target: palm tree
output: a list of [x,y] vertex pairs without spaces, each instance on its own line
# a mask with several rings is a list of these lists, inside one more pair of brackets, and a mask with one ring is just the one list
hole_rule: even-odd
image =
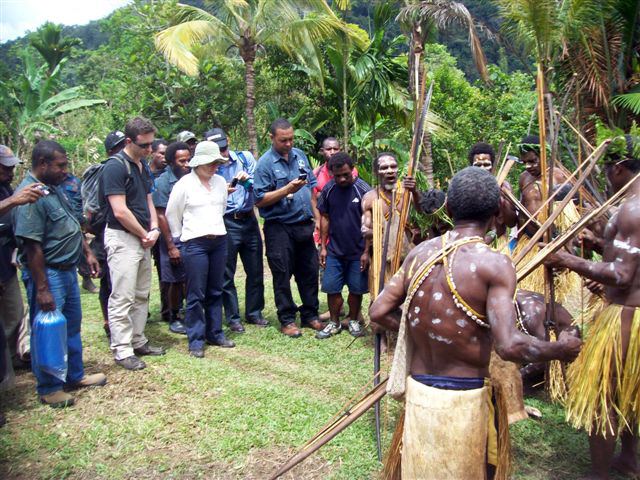
[[[488,81],[487,64],[486,60],[477,31],[474,19],[462,2],[447,0],[405,0],[405,6],[401,10],[397,18],[403,27],[410,32],[409,51],[409,78],[408,87],[415,104],[419,102],[420,88],[424,74],[424,64],[421,58],[425,45],[437,30],[445,30],[457,25],[467,29],[470,47],[477,70],[484,81]],[[433,185],[433,165],[430,132],[425,132],[420,162],[429,182]]]
[[235,47],[245,66],[246,96],[245,112],[251,152],[257,155],[258,151],[254,111],[255,103],[255,80],[254,63],[259,49],[268,46],[275,46],[295,58],[309,69],[318,72],[323,68],[317,43],[343,30],[344,26],[324,0],[214,0],[211,13],[201,9],[181,4],[177,4],[173,25],[158,33],[155,38],[156,47],[170,62],[189,75],[194,76],[199,73],[199,53],[204,51],[214,53],[224,54]]
[[61,61],[61,60],[69,55],[72,47],[80,45],[82,43],[79,38],[61,37],[62,26],[54,24],[50,22],[46,22],[43,26],[30,36],[29,40],[31,45],[39,52],[48,64],[48,70],[50,75]]
[[[511,38],[525,47],[539,62],[545,74],[555,81],[555,88],[579,99],[580,119],[585,120],[594,113],[609,125],[625,122],[614,109],[615,103],[633,106],[633,97],[625,96],[640,83],[640,74],[637,70],[639,55],[638,45],[639,37],[637,25],[640,12],[640,2],[635,0],[496,0],[505,21],[504,29]],[[612,103],[617,94],[620,99]]]

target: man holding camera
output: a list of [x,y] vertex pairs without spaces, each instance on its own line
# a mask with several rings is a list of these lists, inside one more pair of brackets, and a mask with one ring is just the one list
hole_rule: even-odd
[[[271,123],[270,136],[273,146],[259,159],[255,174],[254,191],[256,204],[264,221],[264,231],[266,255],[273,278],[274,297],[282,334],[295,338],[302,335],[295,323],[296,313],[300,312],[301,326],[321,330],[322,325],[318,318],[318,258],[313,236],[316,220],[319,216],[313,191],[317,182],[306,155],[300,150],[293,147],[294,131],[292,126],[287,120],[280,118]],[[290,280],[294,275],[303,304],[298,308],[292,297]]]
[[241,322],[237,292],[234,279],[239,254],[246,275],[245,286],[245,322],[265,328],[268,324],[262,313],[264,306],[263,255],[262,241],[254,211],[253,177],[256,166],[255,157],[248,151],[230,151],[227,134],[220,128],[213,128],[205,133],[205,139],[218,144],[221,155],[229,160],[227,164],[220,166],[218,172],[236,190],[229,194],[224,219],[227,235],[227,259],[223,284],[223,303],[227,322],[231,331],[243,334],[245,330]]

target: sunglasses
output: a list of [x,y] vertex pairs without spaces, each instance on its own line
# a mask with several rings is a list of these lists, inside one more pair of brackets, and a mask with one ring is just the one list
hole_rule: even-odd
[[132,142],[134,144],[138,147],[142,149],[147,149],[151,147],[153,142],[144,143],[140,143]]

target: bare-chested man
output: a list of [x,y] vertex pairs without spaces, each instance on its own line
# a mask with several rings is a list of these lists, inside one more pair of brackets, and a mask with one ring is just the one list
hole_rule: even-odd
[[[483,237],[499,207],[500,191],[494,177],[483,169],[468,167],[455,175],[450,184],[447,197],[447,208],[454,222],[454,229],[446,235],[424,242],[410,252],[402,266],[370,308],[371,321],[383,327],[400,332],[388,387],[389,392],[396,397],[404,393],[406,398],[402,458],[402,478],[439,479],[461,479],[507,478],[503,462],[505,456],[496,431],[491,389],[487,384],[490,356],[493,346],[503,359],[513,361],[544,361],[553,359],[572,360],[579,352],[581,341],[563,332],[557,342],[549,343],[521,333],[516,329],[516,313],[513,300],[516,286],[515,268],[508,257],[492,250],[484,244]],[[497,432],[505,428],[506,419],[501,415]],[[398,322],[397,309],[404,303],[403,318]]]
[[[574,426],[585,428],[590,435],[592,470],[589,478],[608,479],[611,466],[624,473],[637,476],[640,472],[636,456],[638,441],[640,413],[640,180],[635,180],[624,196],[624,202],[608,222],[604,232],[602,262],[591,262],[563,251],[548,258],[546,264],[553,267],[568,268],[589,279],[604,284],[606,301],[609,305],[596,316],[588,332],[584,350],[569,371],[569,398],[567,404],[567,418]],[[614,138],[605,155],[604,169],[607,180],[613,190],[617,191],[631,180],[640,170],[640,137],[627,135]],[[617,435],[621,437],[621,454],[613,461]]]
[[[405,237],[403,241],[403,248],[401,252],[395,252],[396,237],[402,196],[405,189],[411,192],[414,207],[419,211],[420,196],[416,188],[416,182],[414,178],[409,176],[405,177],[400,185],[398,181],[398,161],[392,153],[381,153],[374,162],[374,170],[378,178],[378,186],[363,196],[363,208],[362,231],[367,244],[367,248],[373,247],[372,267],[377,264],[373,259],[382,254],[382,241],[391,210],[392,200],[394,205],[390,228],[388,264],[390,264],[393,256],[400,254],[403,259],[410,249],[411,241],[411,234],[410,230],[405,231]],[[378,290],[378,285],[370,285],[370,291],[375,295]],[[385,278],[390,278],[394,272],[387,268],[385,274]],[[380,226],[381,235],[375,235],[375,229]]]

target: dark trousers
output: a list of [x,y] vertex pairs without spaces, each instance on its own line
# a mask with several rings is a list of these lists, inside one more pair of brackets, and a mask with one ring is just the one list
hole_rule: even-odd
[[[314,226],[312,221],[294,224],[284,224],[276,222],[265,222],[264,229],[266,255],[273,279],[274,296],[278,317],[283,326],[295,321],[296,311],[300,311],[301,323],[305,323],[318,318],[318,256],[313,237]],[[299,310],[293,299],[291,289],[291,279],[294,275],[302,303]]]
[[186,275],[187,303],[185,321],[190,350],[199,350],[203,348],[206,340],[215,342],[225,337],[222,330],[222,287],[227,250],[227,235],[214,238],[201,237],[186,241],[183,245],[181,252]]
[[160,288],[161,318],[164,321],[170,321],[170,311],[168,299],[168,294],[169,284],[162,281],[161,268],[160,252],[159,247],[159,242],[161,239],[158,240],[152,248],[152,255],[156,269],[159,284]]
[[225,216],[224,220],[227,233],[227,241],[228,251],[223,286],[223,304],[227,322],[231,323],[240,321],[239,303],[234,278],[236,271],[238,254],[240,257],[246,274],[245,287],[245,318],[250,321],[261,317],[264,304],[263,255],[262,241],[257,220],[254,215],[246,217],[235,219],[231,216]]

